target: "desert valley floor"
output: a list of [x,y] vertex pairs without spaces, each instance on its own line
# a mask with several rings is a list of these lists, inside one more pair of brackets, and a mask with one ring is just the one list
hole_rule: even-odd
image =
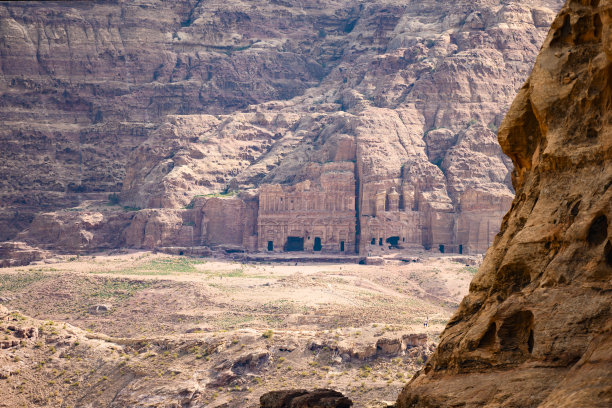
[[479,260],[467,257],[426,257],[410,262],[397,261],[379,265],[293,263],[246,263],[126,251],[122,253],[75,257],[66,256],[51,263],[4,269],[0,281],[0,316],[0,348],[1,406],[115,406],[131,405],[224,406],[233,407],[258,406],[259,397],[267,390],[332,387],[350,397],[357,407],[383,407],[393,402],[408,379],[417,371],[437,343],[439,334],[466,292]]

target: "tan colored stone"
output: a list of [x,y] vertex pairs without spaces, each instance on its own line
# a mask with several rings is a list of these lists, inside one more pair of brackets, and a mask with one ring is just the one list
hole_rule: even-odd
[[[560,0],[538,0],[527,5],[494,1],[404,2],[393,0],[370,2],[357,9],[346,0],[300,2],[301,7],[286,7],[283,2],[231,0],[222,4],[150,1],[139,5],[128,3],[96,3],[88,7],[67,7],[53,3],[8,2],[0,7],[0,34],[3,58],[0,76],[3,160],[0,169],[7,179],[0,184],[0,240],[13,238],[43,211],[73,207],[85,200],[100,200],[121,189],[121,205],[146,209],[129,227],[103,227],[88,214],[75,215],[75,222],[53,214],[37,242],[33,232],[27,237],[35,244],[62,250],[83,251],[124,245],[138,247],[201,245],[232,245],[233,250],[267,249],[267,240],[251,230],[272,221],[256,217],[257,190],[280,184],[288,195],[298,184],[308,181],[323,194],[335,172],[322,176],[330,166],[351,167],[353,185],[350,190],[342,170],[341,203],[353,193],[354,214],[349,224],[348,211],[331,215],[308,213],[289,221],[284,213],[279,228],[292,228],[303,237],[318,227],[325,235],[324,250],[337,253],[343,240],[346,250],[375,255],[397,249],[480,253],[490,245],[512,194],[508,165],[494,139],[494,130],[529,70]],[[235,190],[253,190],[243,202],[210,200],[207,212],[180,217],[174,212],[191,205],[195,197]],[[215,217],[228,220],[235,215],[242,219],[231,219],[228,239],[216,232]],[[273,232],[275,249],[284,247],[290,231]],[[305,193],[298,200],[305,203],[314,199]],[[61,230],[59,242],[50,231]],[[148,210],[169,210],[165,216]],[[106,215],[101,223],[114,222]]]
[[543,407],[612,406],[612,326],[610,322],[612,262],[612,236],[610,225],[612,214],[612,137],[610,104],[612,100],[608,29],[610,25],[611,0],[591,2],[568,1],[554,22],[530,77],[512,105],[500,129],[499,140],[504,152],[510,156],[514,165],[512,176],[516,196],[496,238],[459,309],[442,334],[439,346],[424,368],[404,389],[397,402],[398,408],[434,406],[495,407],[539,406]]

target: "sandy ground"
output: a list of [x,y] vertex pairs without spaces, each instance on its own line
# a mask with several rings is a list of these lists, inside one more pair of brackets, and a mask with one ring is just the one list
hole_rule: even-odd
[[[444,258],[430,258],[415,262],[378,265],[336,264],[245,264],[223,260],[200,259],[132,251],[127,254],[66,257],[61,262],[0,270],[0,296],[4,305],[38,321],[64,324],[113,339],[127,339],[144,342],[162,338],[167,342],[200,342],[221,341],[225,346],[216,348],[206,360],[175,353],[177,370],[172,382],[192,381],[197,372],[201,389],[196,400],[206,406],[257,406],[259,395],[270,389],[332,387],[351,397],[358,406],[384,406],[384,401],[393,401],[403,385],[422,364],[438,339],[439,334],[465,294],[476,268]],[[387,354],[381,353],[365,358],[340,358],[343,346],[356,353],[373,348],[382,337],[391,339],[418,333],[427,334],[427,345],[416,349]],[[129,398],[140,403],[154,382],[143,377],[131,382]],[[264,353],[262,360],[243,367],[230,362],[246,353]],[[19,403],[28,403],[27,391],[18,391],[7,391]],[[159,345],[150,345],[147,353],[164,354]],[[142,359],[148,370],[156,370],[155,361]],[[94,313],[96,305],[106,307],[109,311]],[[235,376],[225,381],[222,377],[228,372]]]

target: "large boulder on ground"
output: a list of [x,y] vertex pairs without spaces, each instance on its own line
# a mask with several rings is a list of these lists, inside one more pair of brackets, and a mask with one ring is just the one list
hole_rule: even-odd
[[260,403],[262,408],[349,408],[353,405],[352,401],[339,392],[327,389],[317,389],[313,391],[301,390],[289,390],[275,391],[265,394],[260,397]]

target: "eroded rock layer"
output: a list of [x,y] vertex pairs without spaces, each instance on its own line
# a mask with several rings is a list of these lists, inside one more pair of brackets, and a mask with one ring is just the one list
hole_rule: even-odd
[[[7,176],[1,180],[0,239],[12,239],[34,219],[33,230],[42,223],[35,214],[106,197],[109,192],[121,192],[121,207],[148,210],[143,214],[119,214],[108,217],[138,222],[128,229],[112,224],[120,246],[164,241],[166,245],[181,245],[179,241],[210,245],[227,239],[217,236],[199,220],[211,220],[233,212],[213,203],[178,222],[176,212],[204,196],[229,191],[247,192],[231,199],[246,218],[231,220],[231,230],[244,229],[242,243],[232,237],[230,244],[246,249],[285,248],[293,233],[313,250],[318,236],[324,251],[355,251],[373,255],[391,248],[415,248],[470,253],[486,251],[513,196],[510,180],[511,161],[503,155],[494,135],[502,116],[526,77],[561,0],[540,0],[528,3],[486,0],[422,1],[391,0],[281,1],[167,2],[153,1],[92,3],[9,3],[1,5],[0,64],[2,173]],[[278,189],[277,201],[294,194],[294,207],[306,212],[296,225],[284,203],[279,213],[252,220],[252,208],[260,191]],[[137,235],[143,221],[150,218],[155,211],[162,240]],[[324,192],[333,176],[339,177],[337,204],[315,199],[316,191]],[[272,238],[257,236],[271,216],[285,231]],[[27,232],[18,238],[33,244],[69,249]],[[75,246],[83,250],[109,247],[92,237]],[[83,236],[101,236],[88,227],[59,223]],[[312,183],[311,193],[293,194],[304,182]],[[351,222],[345,212],[354,211]]]
[[612,405],[612,226],[612,113],[612,1],[583,1],[569,0],[555,20],[529,79],[512,105],[500,129],[499,138],[503,151],[512,158],[515,167],[512,175],[517,194],[493,246],[470,287],[470,292],[442,334],[439,347],[416,378],[404,389],[397,402],[398,407],[496,406],[507,407],[606,407]]

